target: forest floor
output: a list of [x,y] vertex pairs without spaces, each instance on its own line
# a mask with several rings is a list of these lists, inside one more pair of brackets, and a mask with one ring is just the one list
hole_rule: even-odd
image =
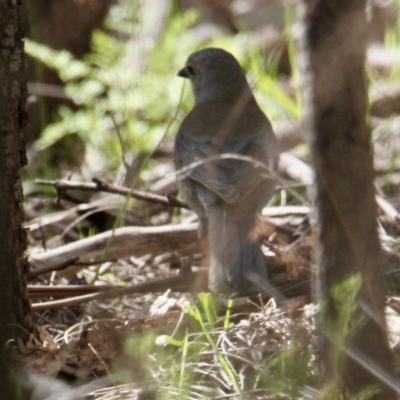
[[[315,240],[312,234],[315,218],[306,193],[312,182],[310,168],[306,161],[290,153],[282,153],[278,178],[281,203],[265,208],[260,216],[257,232],[265,257],[270,285],[264,296],[248,297],[237,296],[213,298],[206,294],[207,246],[197,241],[197,227],[195,215],[176,197],[177,191],[167,145],[163,157],[154,160],[146,179],[134,190],[98,180],[87,183],[68,180],[38,181],[54,188],[54,198],[33,194],[26,199],[30,271],[28,290],[38,332],[26,345],[20,345],[21,356],[28,367],[38,373],[63,379],[76,385],[100,379],[102,388],[91,392],[92,399],[126,398],[144,390],[166,391],[171,396],[186,390],[189,398],[234,397],[241,393],[257,398],[277,390],[284,391],[277,385],[264,384],[266,369],[277,376],[296,368],[292,365],[283,370],[277,367],[289,354],[296,354],[297,362],[309,371],[292,378],[294,382],[304,380],[310,385],[317,374],[315,331],[316,306],[311,301],[311,283],[314,267]],[[388,297],[387,318],[391,344],[395,353],[400,336],[400,301],[398,297],[399,255],[397,242],[400,220],[394,206],[383,197],[384,185],[397,179],[398,173],[394,169],[378,176],[377,181],[380,232],[387,260],[387,280],[391,291]],[[381,134],[376,143],[376,165],[383,165],[385,160],[379,160],[379,151],[391,141]],[[172,377],[185,373],[185,377],[174,386]],[[295,196],[291,196],[291,186],[304,188]],[[313,392],[308,393],[304,386],[301,390],[304,398],[312,398]],[[290,198],[286,205],[282,198]]]

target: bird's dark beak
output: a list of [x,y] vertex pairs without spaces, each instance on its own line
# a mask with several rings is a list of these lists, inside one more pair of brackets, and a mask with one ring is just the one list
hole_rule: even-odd
[[191,76],[190,72],[189,71],[188,67],[185,67],[179,71],[177,75],[180,77],[185,78],[190,78]]

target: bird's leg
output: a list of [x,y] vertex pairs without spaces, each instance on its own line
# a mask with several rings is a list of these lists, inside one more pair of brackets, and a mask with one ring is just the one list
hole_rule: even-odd
[[208,232],[207,225],[207,218],[203,217],[198,217],[198,240],[196,244],[197,245],[198,245],[200,241],[206,237]]

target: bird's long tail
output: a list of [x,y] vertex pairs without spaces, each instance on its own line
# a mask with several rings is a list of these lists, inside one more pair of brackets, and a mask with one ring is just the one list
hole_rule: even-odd
[[251,240],[250,235],[255,223],[254,213],[237,215],[229,210],[225,205],[211,207],[208,211],[208,228],[210,259],[209,282],[209,288],[214,291],[232,290],[262,292],[267,280],[267,272],[262,252],[258,241]]

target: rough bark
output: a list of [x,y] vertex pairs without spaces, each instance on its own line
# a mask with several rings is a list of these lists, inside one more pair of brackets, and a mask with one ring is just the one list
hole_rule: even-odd
[[9,346],[5,344],[9,340],[25,336],[31,326],[29,305],[23,274],[27,269],[26,259],[22,256],[26,245],[26,235],[22,227],[22,187],[20,179],[21,166],[25,163],[25,156],[23,140],[23,129],[26,124],[27,115],[25,111],[26,91],[26,85],[23,79],[24,67],[24,58],[22,36],[20,28],[20,6],[16,1],[6,0],[0,0],[0,153],[0,289],[0,376],[1,398],[14,399],[15,395],[13,385],[10,380]]
[[[308,77],[305,81],[309,89],[311,144],[315,175],[319,247],[316,292],[322,309],[319,322],[322,356],[326,370],[327,388],[335,387],[344,391],[348,399],[371,385],[379,385],[381,391],[371,398],[388,400],[396,398],[394,392],[384,382],[390,378],[391,358],[385,329],[384,310],[385,295],[383,258],[377,230],[376,207],[373,179],[371,136],[366,120],[367,104],[367,91],[364,67],[366,47],[366,0],[305,0],[303,4],[305,26],[304,37],[308,54]],[[360,278],[361,287],[358,292],[355,287],[346,287],[350,292],[357,293],[354,303],[343,285],[337,299],[334,294],[335,289],[344,284],[351,276]],[[343,342],[343,318],[346,312],[350,315],[349,327],[350,331]],[[356,309],[351,313],[352,302]]]

